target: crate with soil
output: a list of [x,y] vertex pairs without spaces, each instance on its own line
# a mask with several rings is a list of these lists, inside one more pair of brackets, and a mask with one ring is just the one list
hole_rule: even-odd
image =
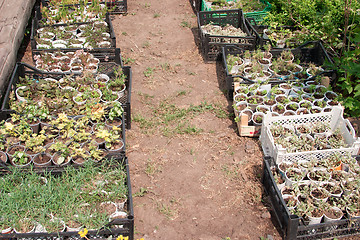
[[224,69],[226,74],[225,79],[228,92],[228,96],[231,100],[234,89],[234,82],[252,84],[261,82],[278,83],[293,81],[307,81],[316,79],[321,75],[327,76],[331,79],[335,78],[335,72],[332,70],[328,70],[323,66],[325,62],[332,62],[320,41],[308,42],[294,49],[271,49],[267,47],[264,51],[259,49],[255,51],[247,51],[234,46],[223,46],[222,56]]
[[243,13],[241,9],[236,10],[203,11],[197,13],[198,23],[202,52],[206,61],[216,61],[220,55],[222,46],[227,45],[234,45],[245,50],[254,50],[259,36],[254,34],[254,32],[250,32],[248,27],[244,19]]
[[264,187],[269,197],[272,208],[277,221],[282,231],[283,239],[330,239],[348,236],[360,235],[360,194],[359,190],[360,184],[360,167],[353,155],[333,153],[322,160],[313,159],[309,161],[289,162],[284,162],[277,165],[272,157],[264,157],[264,168],[263,181]]
[[123,109],[124,113],[124,123],[127,129],[131,129],[131,90],[132,78],[131,67],[118,65],[112,65],[111,68],[104,68],[103,73],[94,74],[90,72],[85,72],[81,75],[77,75],[60,73],[46,73],[24,63],[18,63],[14,70],[8,85],[1,108],[3,120],[11,113],[26,114],[31,109],[36,110],[35,116],[40,118],[43,114],[42,111],[46,113],[45,117],[56,115],[63,113],[72,116],[86,115],[95,118],[100,114],[108,114],[116,106]]
[[201,5],[201,11],[209,11],[226,10],[241,9],[244,13],[245,17],[250,17],[254,19],[257,23],[259,23],[263,22],[264,17],[266,17],[271,9],[271,4],[267,1],[263,0],[257,1],[259,0],[253,0],[249,1],[239,0],[234,1],[230,0],[202,0]]
[[[91,1],[89,1],[86,8],[85,8],[84,3],[78,1],[68,0],[63,1],[60,3],[57,1],[41,0],[42,6],[51,9],[49,10],[53,10],[61,8],[78,9],[80,8],[86,9],[86,12],[93,9],[93,12],[107,12],[111,14],[122,14],[127,13],[127,0],[117,1],[119,0],[101,1],[97,0]],[[85,15],[80,13],[84,13],[84,11],[80,12],[79,10],[78,18]]]
[[272,157],[277,164],[285,161],[295,162],[317,160],[319,161],[335,153],[343,155],[348,154],[358,155],[360,145],[360,139],[355,136],[355,131],[348,119],[343,119],[343,108],[339,106],[332,108],[331,112],[323,112],[311,114],[306,114],[291,116],[272,116],[270,113],[266,114],[263,120],[262,131],[260,136],[260,140],[265,157],[266,156]]
[[73,51],[80,49],[91,49],[104,51],[116,48],[116,38],[109,14],[106,14],[105,21],[100,19],[93,22],[83,23],[66,24],[44,25],[40,25],[40,21],[36,18],[33,18],[30,38],[32,51],[41,49],[45,51],[52,52],[59,50],[70,49]]
[[129,172],[128,159],[123,155],[116,155],[104,164],[96,164],[89,162],[82,167],[76,169],[71,166],[66,167],[63,172],[46,172],[38,173],[34,170],[21,171],[17,169],[9,168],[6,172],[2,172],[1,183],[1,189],[7,193],[0,200],[7,207],[0,210],[2,217],[0,221],[2,231],[0,235],[0,239],[80,239],[85,237],[89,239],[105,239],[111,237],[115,239],[121,235],[126,236],[133,240],[134,228],[134,217],[131,185]]

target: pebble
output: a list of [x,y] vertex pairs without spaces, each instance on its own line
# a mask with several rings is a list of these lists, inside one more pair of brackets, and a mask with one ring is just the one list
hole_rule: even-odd
[[263,214],[262,212],[261,218],[266,219],[270,219],[271,218],[271,214],[268,212],[264,212]]
[[274,240],[273,236],[271,235],[267,235],[267,240]]
[[255,151],[255,143],[254,145],[253,141],[249,141],[245,143],[245,152],[251,154],[253,154]]

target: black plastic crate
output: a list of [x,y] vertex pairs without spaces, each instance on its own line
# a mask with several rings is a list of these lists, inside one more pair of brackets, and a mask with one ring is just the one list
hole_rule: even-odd
[[[133,206],[132,191],[129,168],[128,159],[124,154],[113,155],[113,159],[117,162],[114,164],[114,168],[121,166],[125,168],[126,174],[126,183],[128,195],[125,204],[126,210],[128,214],[127,217],[120,219],[115,219],[110,222],[106,224],[104,228],[96,230],[89,230],[86,236],[90,239],[108,239],[111,235],[113,240],[114,239],[121,235],[129,237],[129,240],[134,240],[134,215]],[[0,234],[0,239],[56,239],[82,239],[77,231],[67,232],[66,230],[65,232],[53,233],[42,232],[32,233],[18,233]],[[52,175],[58,175],[63,173],[57,169],[48,169]],[[6,169],[0,169],[0,174],[7,174]],[[39,174],[43,174],[40,171]]]
[[[250,31],[245,21],[243,13],[241,9],[235,10],[206,11],[197,12],[198,26],[200,34],[201,47],[206,61],[213,61],[217,60],[220,55],[221,51],[221,47],[227,45],[233,45],[245,50],[254,50],[259,39],[258,34],[254,31]],[[206,25],[208,24],[212,24],[220,26],[224,26],[228,24],[240,29],[248,36],[243,37],[235,36],[229,36],[211,35],[203,31],[202,26]]]
[[360,218],[352,219],[344,218],[340,220],[326,223],[322,223],[311,225],[305,225],[303,219],[295,215],[290,214],[286,205],[276,184],[271,170],[271,166],[275,166],[273,159],[269,157],[264,157],[264,168],[263,181],[264,187],[269,197],[270,202],[277,221],[281,230],[283,235],[283,239],[289,240],[298,239],[333,239],[333,238],[349,236],[360,235]]
[[[320,41],[312,41],[303,44],[297,48],[291,49],[273,49],[269,52],[275,57],[280,56],[282,51],[291,50],[295,58],[295,59],[299,59],[302,64],[306,64],[313,63],[318,65],[322,65],[327,62],[330,63],[334,63],[331,59]],[[244,54],[244,49],[231,45],[223,46],[222,55],[223,66],[225,71],[225,75],[226,89],[228,92],[228,96],[231,100],[234,89],[234,78],[239,78],[243,80],[239,83],[246,84],[252,84],[256,82],[254,81],[239,75],[232,75],[229,70],[226,61],[228,55],[240,55],[240,56]],[[331,79],[335,79],[336,75],[335,71],[331,70],[325,70],[323,74],[329,75]],[[270,80],[269,83],[278,83],[285,82],[285,80],[278,80],[275,82]],[[306,80],[313,80],[316,76],[311,77]]]
[[[107,11],[111,14],[122,14],[127,13],[127,0],[118,1],[116,0],[111,0],[106,2],[104,1],[100,1],[101,4],[104,4],[108,7],[109,11]],[[51,1],[49,0],[41,0],[42,6],[48,7]],[[76,8],[79,7],[79,4],[75,4],[71,5],[63,5],[67,7],[72,7]],[[91,1],[90,3],[87,4],[91,4]]]
[[[1,118],[3,119],[7,118],[9,114],[13,113],[14,111],[10,109],[9,103],[10,93],[15,91],[16,85],[19,79],[19,77],[23,77],[27,76],[37,78],[44,78],[49,77],[59,79],[66,75],[70,75],[72,74],[56,73],[50,73],[41,71],[27,64],[23,63],[18,63],[16,66],[8,84],[7,90],[5,94],[2,102],[1,111]],[[123,66],[123,70],[127,80],[125,83],[126,85],[126,90],[124,95],[119,100],[121,103],[124,110],[124,124],[128,130],[131,128],[131,98],[132,76],[131,66]],[[122,65],[112,62],[103,62],[99,67],[100,71],[98,73],[110,74],[111,76],[114,68]],[[13,96],[16,98],[16,95]]]
[[[73,51],[81,49],[86,49],[84,48],[65,48],[53,49],[55,48],[47,49],[38,49],[37,47],[38,45],[35,39],[35,37],[37,34],[37,30],[42,27],[45,27],[50,25],[46,25],[42,26],[40,23],[41,17],[36,17],[32,19],[32,23],[31,30],[30,41],[32,52],[36,50],[48,51],[49,52],[69,50]],[[110,51],[108,52],[114,51],[112,50],[116,48],[116,37],[113,26],[111,20],[110,16],[107,12],[106,16],[105,21],[108,25],[111,43],[111,46],[108,48],[93,48],[94,51],[99,51],[103,52]],[[52,25],[51,26],[55,27],[58,27],[72,25],[88,25],[93,23],[88,22],[86,23],[62,24],[58,24]],[[37,11],[36,16],[41,16]]]

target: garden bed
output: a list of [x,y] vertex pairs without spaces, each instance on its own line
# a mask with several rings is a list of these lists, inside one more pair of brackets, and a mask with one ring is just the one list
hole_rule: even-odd
[[32,51],[41,49],[45,51],[51,51],[68,49],[75,50],[84,48],[95,49],[107,49],[116,48],[116,38],[109,14],[106,14],[105,21],[101,20],[85,23],[64,24],[46,25],[40,25],[40,20],[36,18],[33,18],[30,38]]
[[[254,52],[245,51],[235,46],[223,46],[222,56],[224,68],[226,73],[225,80],[229,99],[231,99],[234,91],[234,82],[237,82],[251,84],[259,82],[280,83],[294,80],[288,77],[297,73],[298,63],[300,63],[302,69],[310,67],[311,63],[321,67],[326,61],[332,62],[321,43],[322,42],[308,42],[294,49],[289,50],[277,49],[271,50],[269,49],[264,52],[258,50]],[[306,80],[313,80],[320,74],[326,74],[333,78],[334,78],[334,71],[327,71],[323,70],[316,74],[301,79]],[[246,76],[244,71],[248,62],[252,62],[255,61],[256,68],[248,69],[251,71]],[[257,61],[263,60],[265,55],[270,55],[269,63],[263,66]],[[283,54],[288,56],[292,55],[292,60],[290,61],[284,59]],[[273,57],[279,64],[276,66],[271,62]],[[277,70],[274,75],[269,69],[271,65],[272,68],[277,67],[277,69],[270,69],[271,70]],[[295,68],[292,72],[289,67]],[[270,72],[267,76],[266,72]]]
[[273,173],[278,171],[272,158],[266,157],[264,159],[264,168],[263,183],[270,200],[274,214],[283,234],[284,239],[290,240],[291,239],[324,239],[358,235],[360,234],[360,217],[349,217],[345,211],[343,215],[340,219],[331,221],[325,221],[325,217],[322,218],[319,223],[306,222],[303,217],[295,214],[289,210],[275,179]]
[[[108,12],[111,14],[122,14],[127,13],[127,0],[117,1],[118,0],[113,0],[111,1],[106,2],[104,1],[96,1],[94,2],[98,2],[103,5],[107,7]],[[72,7],[78,8],[80,4],[67,4],[63,5],[59,5],[59,7],[65,7],[74,8]],[[42,6],[47,7],[51,5],[51,0],[41,0]],[[76,2],[71,0],[70,0],[67,2]],[[91,2],[87,4],[91,6]]]
[[[43,98],[42,101],[49,99],[48,104],[42,104],[42,106],[48,107],[49,115],[60,113],[66,113],[70,116],[82,115],[86,115],[87,110],[87,106],[91,108],[96,105],[107,112],[114,104],[121,104],[125,113],[125,122],[127,129],[131,128],[131,108],[130,104],[131,98],[131,84],[132,78],[131,71],[131,67],[121,67],[121,65],[116,65],[116,68],[104,68],[104,79],[106,82],[100,85],[98,85],[99,89],[93,88],[97,83],[96,77],[103,76],[102,74],[94,75],[90,73],[86,75],[75,75],[59,73],[46,73],[23,63],[19,63],[14,70],[11,78],[1,106],[3,118],[8,114],[20,111],[27,106],[35,105],[39,102],[32,103],[24,100],[21,104],[16,91],[21,81],[25,81],[25,85],[35,88],[40,89],[42,85],[36,85],[30,84],[40,80],[44,82],[46,78],[51,78],[50,82],[59,85],[59,88],[52,88],[51,90],[57,97],[55,102],[55,98]],[[74,102],[74,98],[69,95],[67,101],[61,101],[59,94],[55,91],[60,91],[65,93],[66,95],[68,90],[73,90],[75,86],[80,84],[79,79],[84,82],[85,85],[80,87],[88,88],[89,91],[100,92],[105,97],[99,96],[102,99],[100,104],[96,98],[92,98],[87,102],[83,104]],[[124,80],[125,86],[122,91],[113,93],[107,87],[116,82],[116,72],[117,70],[120,77]],[[64,86],[69,84],[71,85],[69,89],[60,88],[60,84]],[[111,99],[112,95],[116,95],[115,99]],[[36,94],[40,96],[35,90],[32,94]],[[92,100],[94,100],[96,104],[91,104]],[[43,89],[48,95],[48,90]]]
[[197,12],[198,26],[200,33],[201,48],[202,48],[205,60],[210,61],[216,61],[221,51],[221,47],[225,45],[233,45],[245,50],[254,50],[259,37],[256,32],[250,31],[246,23],[241,9],[236,10],[205,11]]
[[[134,218],[131,185],[127,158],[119,154],[106,164],[100,165],[88,164],[82,168],[67,167],[63,173],[49,172],[44,172],[40,175],[32,171],[9,171],[3,176],[2,189],[6,188],[9,194],[3,200],[8,207],[1,210],[2,219],[1,224],[3,230],[7,225],[9,234],[0,234],[0,238],[4,239],[15,238],[38,239],[60,239],[71,238],[80,239],[79,231],[85,227],[89,231],[86,235],[89,239],[125,236],[133,240]],[[28,221],[29,225],[20,225],[24,220]],[[47,225],[50,222],[55,222],[54,226]],[[24,207],[20,209],[16,205],[21,205]],[[111,180],[111,185],[105,184]],[[16,179],[19,183],[9,179]],[[12,215],[15,211],[18,215]],[[73,190],[68,193],[68,189]],[[9,181],[13,184],[8,185]],[[23,181],[27,184],[22,185]]]

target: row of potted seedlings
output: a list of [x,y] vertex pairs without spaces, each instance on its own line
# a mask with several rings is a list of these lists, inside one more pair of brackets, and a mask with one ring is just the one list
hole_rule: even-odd
[[322,222],[327,222],[347,218],[352,219],[360,217],[360,194],[359,190],[360,184],[360,168],[355,158],[350,155],[334,153],[322,159],[304,160],[296,162],[286,161],[280,163],[275,167],[272,170],[275,181],[291,214],[295,214],[304,219],[306,224],[314,224]]
[[[264,52],[259,49],[251,52],[247,50],[244,52],[243,56],[227,54],[226,62],[229,73],[235,76],[240,76],[256,82],[264,82],[268,80],[273,81],[286,80],[307,79],[313,76],[317,76],[324,71],[321,67],[314,64],[310,64],[307,66],[301,65],[299,59],[295,60],[294,54],[289,50],[282,51],[280,56],[274,59],[270,51],[271,46],[267,45]],[[243,80],[235,77],[234,81],[241,81]]]
[[0,150],[1,161],[19,167],[28,167],[33,164],[36,167],[60,166],[62,167],[69,164],[82,165],[87,161],[92,161],[99,162],[107,155],[120,154],[124,149],[121,117],[124,112],[120,104],[111,109],[107,116],[104,111],[101,114],[89,116],[77,116],[70,119],[66,114],[62,113],[56,116],[41,120],[37,118],[31,120],[25,116],[13,114],[12,117],[1,123],[0,129],[1,139]]
[[287,153],[296,152],[302,152],[318,150],[331,149],[338,149],[342,147],[348,147],[343,137],[340,128],[333,129],[332,131],[328,123],[323,122],[319,121],[320,122],[310,122],[293,125],[280,124],[272,125],[270,129],[270,132],[274,140],[274,144],[283,148],[285,148]]
[[211,23],[211,24],[202,25],[201,28],[204,33],[205,34],[221,36],[229,36],[246,37],[247,35],[246,33],[239,28],[237,28],[229,24],[227,24],[224,26],[215,25]]
[[98,20],[92,23],[75,25],[59,26],[50,26],[44,27],[37,29],[35,37],[36,44],[36,49],[55,49],[62,48],[60,49],[73,48],[108,48],[112,47],[112,41],[110,37],[110,32],[109,28],[108,23],[102,20]]
[[48,72],[71,73],[80,73],[84,71],[90,72],[92,73],[96,73],[98,69],[100,61],[99,59],[94,57],[94,55],[90,53],[83,50],[77,50],[74,52],[68,52],[64,53],[59,51],[52,53],[48,52],[44,52],[36,55],[34,55],[34,59],[36,67],[41,70]]
[[239,117],[239,114],[247,114],[249,122],[261,126],[263,117],[267,112],[271,112],[273,116],[285,115],[283,116],[327,112],[331,111],[332,107],[340,104],[337,100],[337,94],[333,92],[328,88],[317,83],[321,81],[321,76],[315,81],[307,81],[305,84],[299,81],[289,82],[271,86],[270,84],[261,85],[259,84],[254,84],[250,85],[242,84],[235,88],[234,103],[233,105],[236,117]]
[[[13,170],[0,178],[0,187],[2,190],[0,201],[3,207],[0,210],[0,226],[2,234],[11,233],[39,233],[44,232],[53,233],[66,231],[76,233],[85,227],[89,230],[95,230],[103,228],[115,219],[120,219],[128,217],[127,204],[128,188],[126,184],[127,175],[124,166],[120,165],[114,159],[110,159],[106,164],[96,165],[92,162],[85,163],[83,167],[78,169],[71,167],[66,168],[62,175],[55,177],[49,173],[45,172],[43,176],[39,175],[34,172],[25,172]],[[118,167],[114,168],[114,164],[118,164]]]
[[42,6],[41,9],[42,19],[41,17],[41,22],[43,25],[66,24],[85,22],[91,22],[100,20],[104,20],[108,9],[106,5],[101,3],[98,1],[91,1],[91,4],[87,4],[88,1],[80,1],[78,6],[64,6],[58,7],[60,6],[50,4],[49,6]]
[[[17,83],[15,92],[11,92],[9,103],[11,109],[21,113],[29,106],[38,106],[38,111],[44,109],[52,114],[55,113],[66,113],[70,115],[78,115],[91,114],[98,109],[104,109],[119,104],[118,100],[125,95],[126,85],[125,86],[126,77],[121,67],[115,69],[111,81],[109,76],[105,74],[100,74],[94,75],[86,71],[83,75],[78,76],[64,75],[61,79],[49,78],[34,79],[27,76],[24,78],[19,78],[19,82]],[[41,113],[34,113],[34,116],[40,116],[43,114]]]

